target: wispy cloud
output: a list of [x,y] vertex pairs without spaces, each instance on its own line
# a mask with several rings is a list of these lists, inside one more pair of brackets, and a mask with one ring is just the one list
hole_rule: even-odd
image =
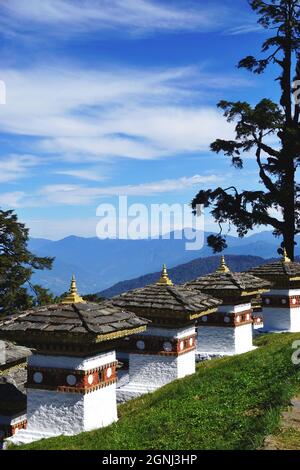
[[59,170],[55,172],[56,174],[68,176],[78,179],[84,180],[95,181],[102,181],[107,179],[107,176],[105,176],[101,173],[99,169],[94,167],[91,167],[87,169],[77,169]]
[[182,191],[200,184],[214,183],[222,179],[214,175],[205,176],[197,175],[190,177],[183,177],[176,179],[172,179],[134,185],[103,187],[88,187],[80,185],[48,185],[42,188],[40,192],[46,203],[56,204],[77,205],[86,205],[98,200],[102,197],[127,195],[125,196],[149,196],[177,191]]
[[0,206],[11,208],[18,208],[24,205],[24,201],[26,198],[26,193],[25,193],[21,191],[16,191],[14,192],[7,192],[0,194]]
[[123,195],[130,196],[151,196],[160,194],[171,193],[182,191],[201,185],[205,185],[222,181],[224,176],[212,175],[194,175],[191,177],[183,177],[176,179],[163,180],[135,185],[114,186],[102,187],[90,187],[81,185],[69,184],[55,184],[43,186],[38,190],[30,194],[20,193],[7,193],[2,201],[0,198],[0,204],[8,205],[14,200],[14,206],[19,207],[34,207],[67,205],[72,206],[82,206],[97,202],[102,198],[110,196],[119,196]]
[[265,31],[260,24],[256,23],[254,21],[251,23],[243,24],[230,28],[226,31],[227,34],[232,35],[238,35],[252,33],[258,33],[256,32],[264,33]]
[[35,156],[29,155],[16,155],[12,154],[0,160],[0,181],[1,183],[14,181],[21,178],[32,175],[32,168],[37,166],[41,164],[41,159]]
[[[190,1],[188,5],[184,1],[173,2],[160,0],[87,0],[28,0],[0,0],[2,18],[0,24],[5,29],[9,28],[16,31],[21,30],[29,31],[38,27],[43,27],[43,34],[55,34],[66,35],[84,31],[88,32],[98,30],[117,29],[121,31],[128,30],[138,33],[153,31],[192,30],[215,30],[230,16],[227,8],[218,6],[212,1],[208,6],[206,2]],[[44,28],[45,24],[49,27]]]
[[[191,67],[147,70],[116,68],[108,70],[84,70],[74,67],[60,65],[22,70],[1,70],[0,74],[7,84],[7,105],[0,108],[0,125],[3,132],[35,138],[35,147],[32,142],[28,150],[54,155],[65,161],[83,163],[116,158],[152,159],[187,152],[207,151],[211,141],[218,137],[231,137],[231,127],[216,109],[202,104],[213,90],[218,89],[218,82],[213,87],[208,73],[204,73],[200,68]],[[233,78],[226,76],[218,79],[224,86],[246,86],[248,82],[235,82]],[[186,87],[190,80],[194,83],[191,88]],[[217,80],[212,73],[211,78]]]

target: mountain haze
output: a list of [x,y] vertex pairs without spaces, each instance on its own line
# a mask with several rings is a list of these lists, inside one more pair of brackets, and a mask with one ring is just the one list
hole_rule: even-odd
[[[212,257],[212,250],[206,246],[196,251],[187,251],[184,246],[189,240],[175,238],[181,235],[177,232],[169,235],[170,239],[131,240],[87,238],[72,236],[56,241],[44,239],[31,239],[29,245],[30,250],[37,255],[55,257],[52,271],[37,271],[33,277],[33,282],[38,283],[50,289],[56,294],[60,294],[68,290],[71,276],[74,272],[76,276],[79,290],[83,294],[99,292],[105,290],[119,282],[140,277],[150,272],[159,272],[163,263],[167,263],[168,269],[199,258]],[[249,255],[266,259],[276,257],[280,240],[274,238],[271,232],[263,232],[241,239],[232,236],[228,236],[228,248],[223,252],[227,255]],[[210,234],[205,232],[204,240]],[[296,254],[300,254],[299,247]]]
[[[220,263],[220,256],[210,256],[212,257],[200,258],[167,270],[170,278],[175,284],[180,284],[194,279],[200,276],[214,272],[218,267]],[[133,279],[120,282],[109,288],[99,293],[99,295],[108,298],[115,296],[127,291],[154,283],[160,278],[161,271],[152,273]],[[245,271],[253,267],[257,266],[266,262],[266,260],[261,257],[234,255],[226,255],[226,262],[229,268],[234,272]]]

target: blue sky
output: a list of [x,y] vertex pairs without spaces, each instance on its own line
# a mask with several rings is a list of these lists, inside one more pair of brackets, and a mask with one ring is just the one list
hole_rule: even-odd
[[[0,79],[6,81],[7,103],[0,106],[1,145],[0,150],[0,206],[14,209],[31,230],[31,235],[56,239],[72,234],[94,237],[96,225],[95,212],[101,202],[117,203],[118,194],[128,194],[129,202],[156,203],[189,203],[197,190],[235,182],[241,189],[258,187],[255,161],[249,156],[242,172],[233,169],[226,158],[209,152],[209,144],[217,137],[233,137],[232,128],[215,108],[219,99],[256,101],[264,97],[277,98],[278,89],[273,80],[275,69],[258,78],[235,67],[239,59],[258,52],[265,33],[256,25],[256,17],[250,10],[246,0],[167,0],[25,0],[0,0],[0,52],[1,56]],[[204,228],[213,230],[214,226],[207,213]]]

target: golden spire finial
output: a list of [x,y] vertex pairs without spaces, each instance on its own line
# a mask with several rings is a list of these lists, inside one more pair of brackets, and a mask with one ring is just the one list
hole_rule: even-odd
[[292,260],[288,257],[287,252],[285,247],[283,250],[282,262],[283,261],[285,263],[290,263],[291,261]]
[[85,302],[82,297],[78,294],[76,282],[75,275],[73,275],[71,281],[71,283],[69,293],[62,301],[63,304],[82,303],[84,303]]
[[217,272],[221,272],[223,273],[230,272],[230,270],[227,265],[225,259],[225,258],[222,254],[221,258],[220,265],[218,269],[217,268]]
[[157,283],[159,285],[173,285],[172,281],[169,278],[166,265],[164,263],[160,279],[159,280]]

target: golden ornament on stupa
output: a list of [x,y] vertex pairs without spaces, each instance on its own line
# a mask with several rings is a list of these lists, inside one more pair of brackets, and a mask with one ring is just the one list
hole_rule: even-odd
[[84,303],[86,303],[85,302],[81,296],[78,293],[75,276],[73,275],[72,277],[70,289],[68,295],[62,300],[62,304],[63,304]]

